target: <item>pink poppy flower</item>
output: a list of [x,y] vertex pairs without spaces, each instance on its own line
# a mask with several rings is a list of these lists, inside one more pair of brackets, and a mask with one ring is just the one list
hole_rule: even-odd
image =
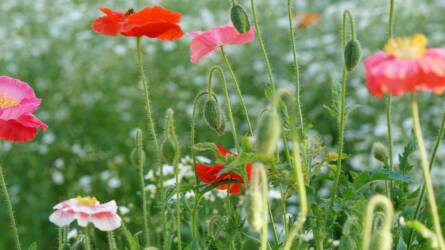
[[121,219],[117,214],[117,206],[115,200],[102,204],[93,197],[76,197],[62,202],[54,206],[55,212],[53,212],[49,218],[50,221],[60,227],[66,226],[76,220],[80,227],[86,227],[90,222],[97,228],[102,231],[113,231],[121,226]]
[[37,98],[32,88],[28,84],[16,79],[6,76],[0,76],[0,139],[2,139],[13,142],[24,142],[32,140],[38,134],[38,128],[46,131],[47,125],[32,114],[41,103],[41,99]]
[[251,27],[249,31],[242,34],[238,32],[234,26],[230,23],[205,31],[189,32],[188,35],[192,35],[193,39],[190,45],[191,57],[191,62],[194,64],[200,61],[204,57],[218,49],[219,47],[227,45],[238,45],[247,43],[252,42],[255,38],[255,30]]
[[389,94],[395,96],[400,96],[407,92],[411,93],[420,90],[431,91],[437,94],[442,94],[445,89],[445,48],[426,48],[427,40],[425,36],[421,35],[417,35],[407,38],[398,38],[390,40],[385,47],[384,51],[378,52],[370,56],[365,60],[366,78],[368,88],[371,94],[380,99],[385,94]]

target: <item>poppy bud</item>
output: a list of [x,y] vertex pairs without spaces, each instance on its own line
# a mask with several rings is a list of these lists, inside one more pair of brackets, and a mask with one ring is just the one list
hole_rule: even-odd
[[384,163],[387,161],[388,157],[388,151],[386,147],[382,143],[378,142],[377,142],[373,144],[372,149],[372,153],[374,157],[374,158],[383,163]]
[[211,99],[212,100],[208,100],[205,104],[204,111],[204,117],[209,127],[215,130],[220,135],[224,133],[225,127],[225,119],[223,111],[220,108],[215,100]]
[[237,30],[237,31],[241,33],[245,33],[249,31],[250,27],[249,20],[248,16],[245,10],[238,4],[232,6],[231,11],[231,20],[234,26]]
[[271,158],[275,152],[277,146],[277,142],[279,138],[281,131],[281,127],[279,117],[276,111],[266,111],[262,116],[259,122],[256,132],[256,145],[257,153],[260,158],[267,159]]
[[177,156],[177,148],[175,143],[170,137],[166,137],[161,146],[161,153],[163,158],[167,163],[172,165],[174,162]]
[[132,164],[136,167],[140,167],[144,165],[146,161],[146,156],[143,147],[143,133],[141,129],[137,129],[136,132],[136,147],[132,150],[131,154],[131,158]]
[[352,39],[346,44],[344,52],[344,57],[346,68],[348,71],[352,71],[358,64],[360,62],[361,56],[361,46],[358,40],[354,39]]

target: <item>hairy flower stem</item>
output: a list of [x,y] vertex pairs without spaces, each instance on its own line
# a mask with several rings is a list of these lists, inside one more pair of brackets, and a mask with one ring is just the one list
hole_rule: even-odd
[[84,239],[83,238],[83,242],[85,249],[86,250],[92,250],[91,240],[89,236],[88,229],[89,228],[85,228],[83,235]]
[[264,210],[262,215],[263,217],[262,223],[261,238],[261,250],[267,250],[268,246],[267,233],[268,235],[268,221],[267,223],[269,207],[268,186],[268,181],[267,176],[265,172],[264,167],[261,167],[259,172],[261,179],[260,177],[261,183],[261,190],[263,206],[263,210]]
[[139,174],[141,189],[142,202],[143,216],[144,230],[145,244],[147,244],[147,246],[150,242],[149,230],[148,223],[148,215],[147,202],[145,186],[144,173],[144,171],[143,164],[140,164],[139,169]]
[[255,5],[254,0],[250,0],[253,19],[257,39],[263,55],[264,60],[268,74],[269,79],[271,88],[272,88],[272,92],[275,92],[276,86],[273,76],[273,74],[270,62],[264,42],[261,30],[259,25],[258,20],[256,13],[256,9]]
[[[387,137],[389,149],[389,167],[392,172],[394,170],[393,157],[393,149],[392,126],[392,96],[388,95],[386,99],[386,109],[387,131]],[[396,0],[390,0],[389,22],[388,23],[388,40],[392,39],[393,35],[394,25],[394,1]],[[390,198],[391,200],[391,196],[392,182],[390,181],[386,181],[386,187],[389,199]]]
[[[345,99],[346,95],[346,85],[348,73],[345,65],[343,65],[341,85],[341,96],[340,111],[340,115],[337,119],[339,123],[339,138],[338,157],[336,171],[335,176],[335,180],[332,193],[330,207],[330,211],[333,208],[338,189],[342,168],[342,163],[344,143],[344,134],[346,115]],[[346,44],[346,19],[350,18],[349,19],[352,39],[355,39],[355,28],[354,21],[350,12],[346,10],[343,15],[342,26],[342,47],[345,48]]]
[[62,250],[63,248],[65,237],[64,232],[65,228],[63,227],[59,227],[58,230],[58,250]]
[[372,228],[373,224],[374,212],[377,207],[382,207],[384,210],[385,217],[382,225],[378,232],[379,236],[378,243],[378,249],[383,250],[388,250],[392,249],[392,235],[391,230],[393,222],[394,213],[394,209],[392,204],[390,200],[386,197],[378,194],[372,197],[368,203],[364,220],[363,233],[362,250],[370,250],[369,246],[371,242]]
[[285,241],[284,250],[290,250],[293,242],[297,235],[303,227],[307,217],[308,211],[308,203],[304,179],[303,168],[300,155],[301,154],[300,149],[298,132],[296,128],[295,101],[294,96],[289,91],[283,90],[279,90],[275,95],[274,99],[272,104],[274,109],[278,108],[280,101],[282,97],[287,96],[290,100],[289,111],[290,109],[289,121],[289,125],[291,140],[293,145],[293,149],[292,154],[293,161],[291,161],[296,179],[295,181],[297,186],[299,197],[299,213],[298,217]]
[[141,80],[142,80],[144,91],[145,105],[146,117],[148,122],[149,132],[154,145],[155,151],[155,156],[156,162],[158,162],[160,158],[160,150],[157,138],[157,135],[152,114],[150,100],[150,95],[148,83],[145,73],[142,56],[143,52],[142,51],[141,41],[140,37],[137,37],[137,62],[139,67]]
[[440,250],[445,250],[445,245],[443,237],[441,228],[439,215],[437,206],[435,198],[434,190],[431,177],[427,154],[423,139],[421,128],[416,94],[414,92],[412,95],[411,101],[412,117],[413,121],[414,131],[416,138],[418,149],[420,154],[421,162],[426,190],[428,195],[427,196],[428,200],[433,223],[434,231],[438,240]]
[[0,188],[5,200],[10,221],[10,225],[13,232],[14,237],[17,250],[21,250],[21,246],[17,228],[13,210],[11,200],[7,189],[7,185],[5,179],[2,166],[0,163]]
[[116,242],[114,235],[112,231],[108,232],[107,233],[107,237],[109,248],[111,250],[118,250]]
[[[436,157],[440,143],[443,137],[445,130],[445,114],[444,112],[442,119],[441,125],[439,131],[433,150],[429,164],[429,165],[430,172],[435,162]],[[424,183],[419,196],[416,204],[416,208],[413,220],[417,220],[419,216],[421,210],[421,206],[425,196],[426,188],[425,181]],[[407,245],[407,249],[410,249],[412,242],[414,239],[414,231],[415,230],[411,229],[409,235]]]
[[293,67],[294,67],[295,74],[296,92],[296,97],[297,111],[299,119],[299,125],[302,131],[304,128],[304,122],[302,112],[301,103],[301,99],[300,90],[301,90],[299,65],[297,53],[296,42],[295,33],[295,29],[293,23],[293,9],[292,11],[293,0],[288,0],[288,11],[289,27],[289,31],[291,43],[292,52],[294,63]]
[[245,104],[243,96],[240,89],[238,80],[230,63],[226,53],[223,46],[220,47],[220,48],[222,56],[227,67],[230,73],[231,74],[235,89],[240,100],[241,106],[242,106],[245,117],[248,124],[249,132],[251,136],[253,133],[253,131],[248,112],[247,108]]
[[[152,119],[152,114],[150,100],[150,95],[148,83],[145,73],[142,56],[143,52],[142,51],[141,41],[140,37],[136,37],[137,45],[137,62],[139,67],[141,80],[142,80],[144,90],[145,106],[146,116],[148,123],[149,132],[154,145],[155,153],[155,162],[159,164],[160,156],[160,150],[157,138],[157,135],[153,118]],[[163,173],[162,166],[160,166],[160,179],[159,184],[160,188],[159,191],[161,194],[161,200],[162,226],[165,237],[166,229],[166,220],[164,195],[163,178]],[[167,239],[164,238],[164,247]]]
[[[196,174],[195,175],[195,180],[194,199],[193,206],[191,214],[191,231],[192,237],[193,239],[197,239],[198,235],[198,230],[196,222],[196,215],[198,208],[200,200],[199,184],[199,180]],[[204,96],[210,94],[207,92],[201,92],[200,94],[195,97],[193,104],[193,108],[191,124],[191,154],[193,166],[195,168],[196,164],[196,156],[195,152],[193,148],[193,145],[195,145],[195,132],[196,116],[197,106],[200,98]],[[197,172],[196,171],[194,168],[194,172]]]
[[240,152],[237,131],[233,115],[232,108],[229,95],[226,78],[225,77],[224,72],[221,67],[217,66],[215,66],[211,68],[209,75],[208,83],[208,87],[209,99],[212,94],[212,81],[214,72],[217,71],[219,72],[222,80],[224,92],[226,107],[231,126],[231,130],[235,146],[237,150],[237,152]]

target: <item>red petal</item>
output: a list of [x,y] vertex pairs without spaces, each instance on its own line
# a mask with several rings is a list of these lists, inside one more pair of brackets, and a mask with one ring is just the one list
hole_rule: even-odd
[[123,35],[128,36],[137,37],[146,36],[150,38],[156,38],[162,40],[178,40],[183,36],[183,32],[179,25],[172,23],[150,23],[143,26],[127,25],[124,32],[122,32]]
[[92,24],[92,29],[97,33],[105,35],[114,36],[118,35],[121,31],[124,25],[125,21],[125,16],[122,12],[114,11],[108,8],[100,8],[101,11],[107,15],[95,19]]
[[130,24],[145,25],[149,23],[161,23],[165,22],[170,23],[179,23],[182,17],[180,13],[171,11],[162,7],[158,6],[152,7],[147,7],[129,16],[128,17],[128,23]]
[[0,120],[0,139],[2,139],[13,142],[24,142],[31,141],[36,136],[38,132],[37,128],[33,127],[26,127],[22,125],[18,122],[14,120],[7,120],[9,121]]
[[225,167],[222,165],[218,164],[214,166],[204,165],[206,164],[197,163],[196,166],[195,171],[198,178],[199,179],[203,182],[206,183],[212,183],[216,181],[217,179],[217,173],[223,169]]

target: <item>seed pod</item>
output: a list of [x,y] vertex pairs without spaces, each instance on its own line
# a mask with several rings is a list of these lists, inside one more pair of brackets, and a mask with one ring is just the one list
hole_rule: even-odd
[[347,70],[350,71],[354,70],[360,61],[361,57],[361,46],[359,41],[355,39],[349,40],[345,47],[344,54],[345,65]]
[[277,146],[277,142],[281,133],[281,129],[279,117],[276,111],[266,111],[262,116],[259,122],[256,132],[256,145],[257,153],[260,158],[267,159],[271,158],[275,152]]
[[161,146],[161,153],[163,158],[167,163],[172,165],[174,162],[177,156],[177,148],[175,143],[170,137],[166,137],[168,138],[165,138]]
[[372,153],[374,157],[374,158],[383,163],[384,163],[387,161],[388,157],[388,151],[386,147],[382,143],[378,142],[377,142],[373,144],[372,149]]
[[250,27],[249,20],[248,16],[245,10],[238,4],[232,6],[231,11],[231,20],[234,26],[237,30],[237,31],[241,33],[245,33],[249,31]]
[[204,111],[204,117],[209,127],[216,131],[219,135],[220,134],[224,133],[225,127],[225,119],[223,111],[220,108],[215,100],[211,99],[212,100],[208,100],[205,104]]
[[143,147],[143,133],[141,129],[137,129],[136,132],[136,147],[132,150],[131,154],[131,158],[132,164],[136,167],[141,167],[145,164],[146,160],[146,156]]

